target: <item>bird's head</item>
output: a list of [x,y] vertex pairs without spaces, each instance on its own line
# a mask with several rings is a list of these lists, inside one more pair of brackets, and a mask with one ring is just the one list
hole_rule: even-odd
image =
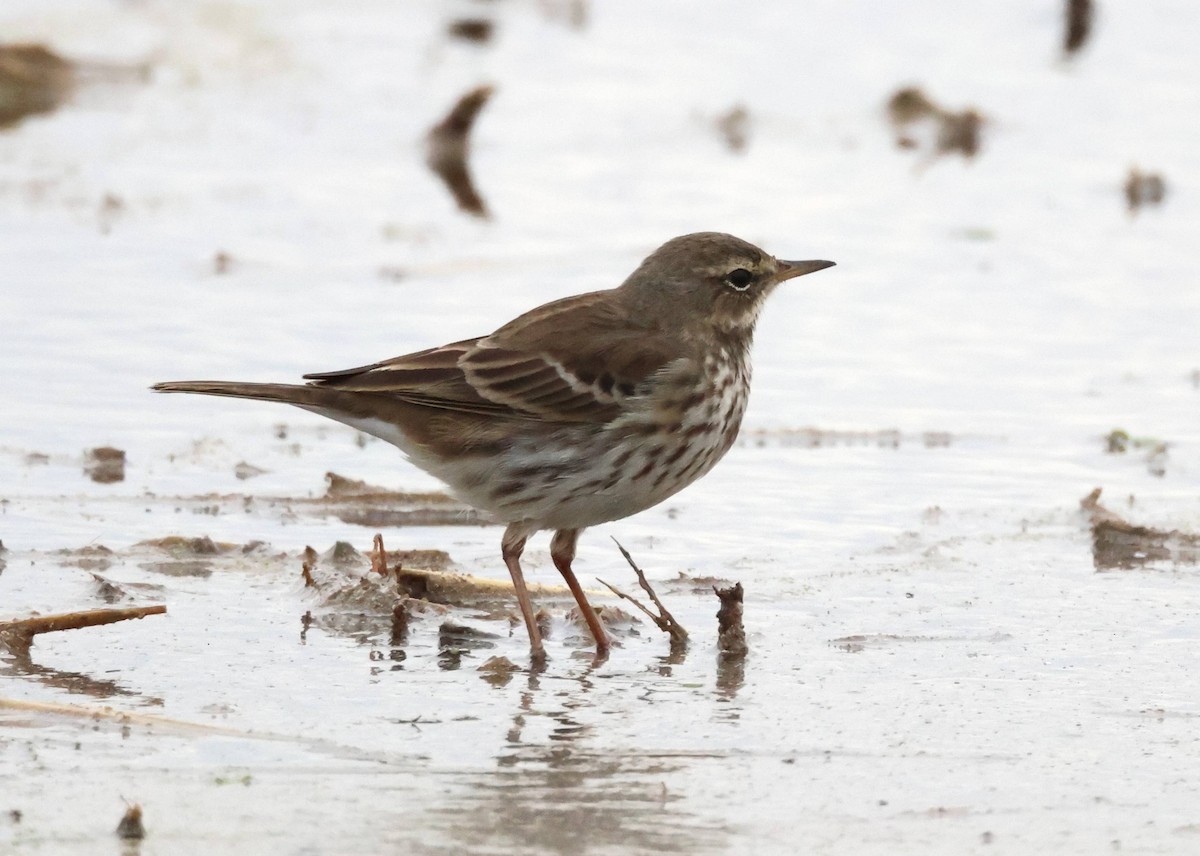
[[751,336],[764,300],[778,285],[786,280],[833,266],[833,262],[820,260],[788,261],[777,259],[754,245],[725,233],[703,232],[674,238],[655,250],[621,286],[636,310],[660,325],[698,332],[715,329],[724,335]]

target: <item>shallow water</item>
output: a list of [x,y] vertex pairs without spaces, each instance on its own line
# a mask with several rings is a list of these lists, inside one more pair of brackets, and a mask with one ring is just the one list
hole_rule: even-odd
[[[752,18],[738,4],[593,4],[578,28],[562,4],[360,4],[351,12],[317,3],[94,4],[11,0],[0,11],[4,41],[45,40],[66,55],[119,64],[154,61],[149,82],[92,82],[59,111],[0,134],[0,520],[2,617],[103,606],[90,570],[127,588],[136,603],[167,602],[168,616],[38,638],[28,661],[0,658],[0,843],[15,852],[84,853],[120,846],[112,832],[128,798],[146,810],[145,854],[219,851],[489,853],[761,852],[867,853],[1192,852],[1198,837],[1200,570],[1187,562],[1097,573],[1079,500],[1101,485],[1106,505],[1137,523],[1200,532],[1200,290],[1196,289],[1200,65],[1192,39],[1200,13],[1183,1],[1100,5],[1093,41],[1073,60],[1059,56],[1059,4],[1024,1],[947,13],[943,4],[760,4]],[[438,489],[387,445],[288,408],[149,394],[153,381],[197,377],[282,381],[483,333],[540,301],[617,283],[662,239],[703,228],[734,232],[783,257],[834,258],[839,267],[789,284],[768,305],[757,336],[755,386],[742,440],[710,476],[661,507],[585,534],[577,570],[635,589],[610,535],[629,548],[694,638],[682,659],[646,624],[598,667],[571,641],[559,598],[547,670],[530,671],[521,632],[462,613],[502,637],[456,658],[438,647],[437,618],[418,619],[400,644],[378,619],[337,618],[300,584],[301,549],[347,540],[365,552],[375,531],[319,511],[327,470],[406,492]],[[476,128],[472,167],[491,220],[464,216],[423,163],[422,136],[464,91],[486,81],[497,87]],[[913,82],[953,110],[974,106],[988,118],[975,160],[897,149],[882,106],[894,89]],[[384,531],[390,549],[444,549],[465,572],[502,579],[496,527],[420,526]],[[670,583],[680,573],[743,582],[751,654],[741,669],[717,657],[711,593]],[[180,564],[137,542],[174,534],[269,548]],[[1165,174],[1166,203],[1129,214],[1120,187],[1131,164]],[[97,485],[84,474],[83,450],[106,445],[127,451],[125,481]],[[465,14],[495,17],[496,38],[481,47],[447,39],[446,22]],[[729,152],[712,122],[739,102],[751,115],[747,150]],[[1165,456],[1105,452],[1114,428],[1167,446]],[[544,535],[525,554],[533,582],[556,582]],[[524,667],[505,684],[477,670],[496,654]],[[76,552],[89,544],[111,548],[102,568]],[[267,472],[239,480],[239,462]]]

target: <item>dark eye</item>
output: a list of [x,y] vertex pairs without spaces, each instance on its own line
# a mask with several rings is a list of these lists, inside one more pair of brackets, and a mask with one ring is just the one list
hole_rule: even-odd
[[740,291],[746,290],[754,279],[753,273],[745,269],[738,268],[726,275],[725,280],[733,289]]

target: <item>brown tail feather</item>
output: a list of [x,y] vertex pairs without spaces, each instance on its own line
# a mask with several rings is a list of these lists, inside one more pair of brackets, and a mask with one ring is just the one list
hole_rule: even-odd
[[320,408],[336,407],[345,394],[312,386],[271,383],[253,383],[214,381],[179,381],[154,384],[151,389],[158,392],[180,392],[287,403],[303,407]]

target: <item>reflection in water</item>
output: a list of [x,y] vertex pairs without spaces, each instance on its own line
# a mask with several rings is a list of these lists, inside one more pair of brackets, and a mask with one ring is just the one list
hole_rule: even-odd
[[[706,828],[707,822],[682,810],[682,796],[670,793],[665,780],[680,771],[686,761],[595,745],[603,735],[581,715],[595,705],[592,668],[567,678],[570,687],[564,690],[561,680],[547,679],[541,669],[528,673],[494,770],[466,773],[461,777],[462,793],[450,806],[436,809],[434,823],[443,828],[460,849],[484,848],[489,852],[554,853],[572,854],[616,849],[673,853],[696,853],[722,849],[728,832],[722,827]],[[549,721],[550,729],[542,739],[531,735],[533,724],[544,725]]]
[[746,654],[718,653],[716,686],[717,690],[716,695],[721,701],[733,701],[744,684]]
[[461,210],[481,218],[488,218],[487,208],[473,181],[468,162],[470,133],[478,115],[493,93],[493,88],[487,85],[478,87],[463,95],[444,119],[432,128],[427,137],[427,165],[443,182],[452,195]]
[[0,655],[0,677],[19,677],[32,678],[44,686],[99,699],[118,697],[138,699],[145,705],[162,706],[163,699],[156,697],[148,697],[126,688],[116,681],[97,679],[83,673],[64,671],[43,666],[33,662],[31,655],[27,650]]

